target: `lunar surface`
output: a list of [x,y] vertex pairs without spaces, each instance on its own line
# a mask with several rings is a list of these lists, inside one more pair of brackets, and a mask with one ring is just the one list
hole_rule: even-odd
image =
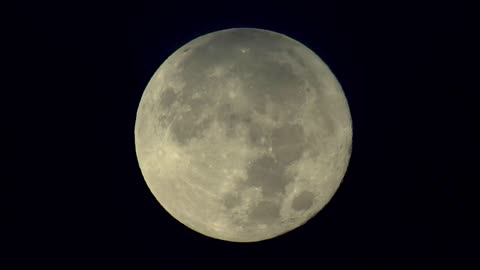
[[319,212],[330,200],[339,186],[346,172],[351,153],[352,135],[351,115],[345,95],[338,81],[324,62],[306,46],[282,34],[254,28],[235,28],[215,32],[196,38],[173,53],[159,68],[149,82],[140,101],[135,126],[135,143],[138,160],[144,178],[153,195],[168,213],[186,226],[208,237],[237,242],[253,242],[273,238],[299,227]]

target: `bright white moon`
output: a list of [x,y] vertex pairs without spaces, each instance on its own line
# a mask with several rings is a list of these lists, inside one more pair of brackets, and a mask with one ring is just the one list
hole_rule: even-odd
[[325,63],[312,51],[300,43],[284,35],[270,31],[250,28],[236,28],[211,33],[197,38],[180,48],[167,59],[154,74],[144,92],[138,109],[135,128],[135,146],[140,167],[147,184],[158,201],[174,218],[195,231],[214,238],[239,242],[260,241],[278,236],[304,224],[327,204],[341,183],[348,165],[352,140],[352,124],[348,104],[340,84]]

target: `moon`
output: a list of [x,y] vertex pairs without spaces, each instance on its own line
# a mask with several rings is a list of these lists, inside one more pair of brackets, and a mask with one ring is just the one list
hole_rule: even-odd
[[352,136],[352,122],[349,107],[343,89],[330,69],[314,52],[299,42],[285,35],[267,30],[252,28],[232,28],[203,35],[184,45],[167,58],[150,80],[143,94],[137,112],[135,126],[135,147],[140,169],[149,188],[162,207],[174,218],[194,231],[213,238],[235,242],[255,242],[273,238],[295,229],[304,224],[314,216],[329,202],[344,178],[351,154]]

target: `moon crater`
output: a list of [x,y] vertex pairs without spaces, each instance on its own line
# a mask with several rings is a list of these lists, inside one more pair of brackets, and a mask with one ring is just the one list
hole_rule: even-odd
[[313,202],[314,195],[312,192],[308,191],[303,191],[293,199],[292,204],[292,208],[299,211],[302,210],[306,210],[310,208],[312,206]]

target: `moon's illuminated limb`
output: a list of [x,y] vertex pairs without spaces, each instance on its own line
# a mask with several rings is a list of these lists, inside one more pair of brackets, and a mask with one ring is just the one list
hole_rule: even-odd
[[300,226],[322,209],[334,194],[343,178],[348,164],[352,139],[351,118],[347,102],[340,84],[322,60],[302,44],[284,35],[260,29],[238,28],[215,32],[198,38],[181,47],[162,64],[147,86],[138,109],[135,130],[135,144],[140,167],[150,189],[162,206],[175,218],[192,229],[206,235],[223,240],[245,242],[258,241],[274,237]]

